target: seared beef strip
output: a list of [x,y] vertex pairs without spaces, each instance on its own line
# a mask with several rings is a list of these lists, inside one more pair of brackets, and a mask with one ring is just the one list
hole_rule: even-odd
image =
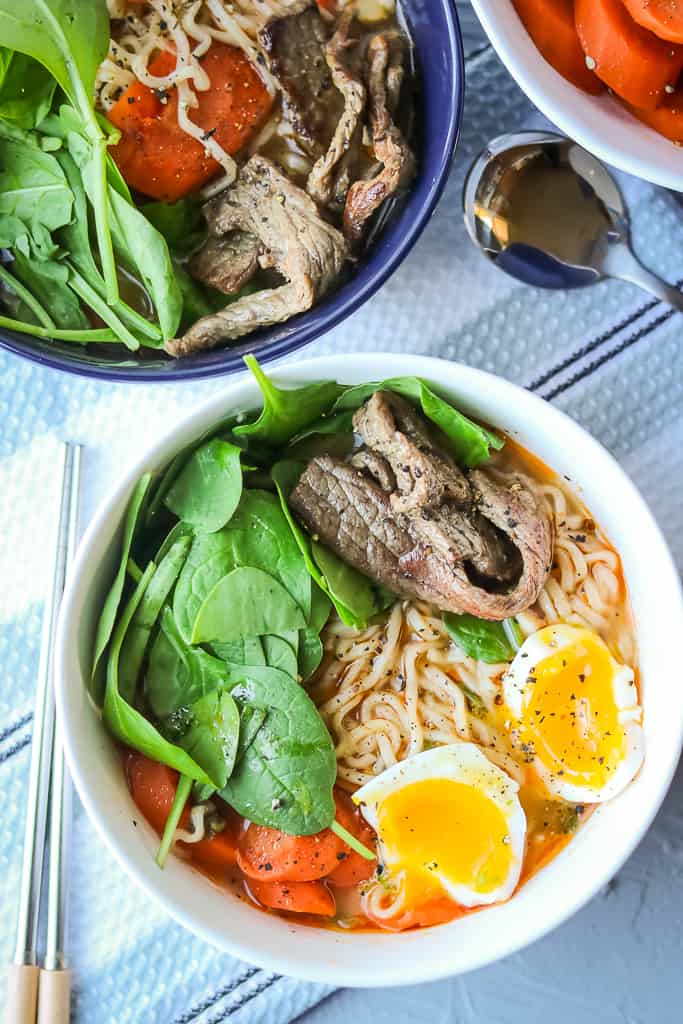
[[375,157],[383,166],[374,178],[356,181],[348,191],[344,213],[344,233],[349,240],[356,242],[361,239],[368,221],[386,199],[399,189],[407,186],[414,176],[416,168],[414,155],[394,119],[399,99],[406,55],[403,35],[395,31],[383,31],[373,36],[369,43],[367,55],[368,67],[367,77],[372,145]]
[[307,192],[322,206],[335,205],[342,209],[351,180],[352,166],[357,160],[362,131],[362,117],[366,102],[366,89],[358,73],[353,66],[350,52],[359,42],[351,33],[353,17],[350,13],[341,16],[336,32],[326,47],[326,59],[335,86],[343,98],[344,108],[327,151],[314,165],[307,182]]
[[281,322],[295,314],[309,309],[328,289],[340,272],[347,254],[346,244],[341,233],[321,218],[315,204],[305,192],[293,184],[271,161],[256,154],[244,165],[235,184],[213,199],[208,217],[216,237],[231,236],[236,230],[258,237],[261,248],[260,264],[272,267],[286,279],[286,284],[242,297],[217,314],[201,318],[183,337],[166,343],[166,350],[173,356],[184,356],[196,351],[214,347],[224,341],[236,339],[257,328]]
[[316,4],[310,0],[292,4],[292,13],[269,22],[259,33],[259,42],[267,57],[270,71],[279,83],[282,93],[284,109],[296,132],[303,148],[313,157],[318,158],[328,146],[333,125],[337,123],[342,111],[342,98],[333,82],[325,51],[329,33]]
[[191,260],[188,268],[192,276],[203,283],[227,294],[232,294],[240,290],[251,278],[259,266],[260,243],[257,237],[250,233],[238,230],[222,237],[210,236],[204,246]]
[[365,444],[347,463],[329,456],[315,457],[308,465],[290,498],[291,506],[306,526],[345,560],[400,595],[424,599],[445,611],[468,612],[485,619],[501,620],[516,614],[536,602],[551,568],[552,530],[549,517],[522,477],[499,484],[491,471],[479,469],[464,474],[433,440],[425,424],[409,404],[394,394],[379,391],[354,415],[354,428]]

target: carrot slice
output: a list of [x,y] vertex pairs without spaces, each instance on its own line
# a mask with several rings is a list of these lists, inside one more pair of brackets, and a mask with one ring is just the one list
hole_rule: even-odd
[[591,94],[600,94],[604,88],[603,84],[587,66],[585,55],[580,45],[575,26],[573,0],[514,0],[514,6],[529,35],[545,60],[565,78],[579,88]]
[[[133,800],[145,818],[158,834],[162,835],[174,800],[178,782],[178,773],[172,769],[150,759],[139,753],[131,751],[125,755],[125,769],[129,787]],[[186,807],[180,820],[180,827],[187,829],[190,825],[190,815]]]
[[623,0],[624,5],[634,20],[642,27],[652,32],[660,38],[667,41],[677,43],[683,43],[683,4],[678,0]]
[[[368,879],[375,870],[377,860],[367,860],[345,845],[338,855],[339,865],[329,874],[327,881],[332,885],[338,887],[346,887],[358,884]],[[336,815],[337,821],[369,849],[373,849],[375,837],[374,833],[350,799],[343,791],[335,788]]]
[[329,917],[334,916],[336,907],[333,895],[322,881],[268,882],[249,879],[248,890],[256,902],[271,909]]
[[316,880],[328,875],[339,864],[338,855],[343,849],[343,842],[328,828],[311,836],[293,836],[265,826],[251,824],[240,838],[236,861],[244,874],[251,879],[265,879],[269,882],[283,881],[300,882]]
[[[161,95],[136,81],[122,95],[109,113],[109,118],[123,135],[111,152],[126,182],[137,191],[157,199],[173,202],[197,190],[219,173],[220,165],[208,155],[203,145],[185,133],[178,125],[178,95],[176,87]],[[247,143],[263,122],[271,107],[272,99],[256,70],[239,48],[214,42],[203,59],[202,65],[212,84],[207,92],[197,92],[198,106],[187,113],[207,136],[211,135],[228,154],[235,154]],[[151,75],[162,77],[172,71],[176,63],[175,54],[163,50],[149,66]]]
[[[176,771],[139,753],[130,751],[126,756],[125,763],[126,775],[133,800],[145,818],[158,834],[162,836],[175,796],[179,777]],[[241,819],[226,804],[221,804],[220,811],[226,822],[225,828],[220,832],[195,844],[178,844],[191,855],[192,860],[211,869],[220,869],[234,865],[236,861],[237,840]],[[190,810],[187,806],[181,815],[179,827],[186,830],[191,830]]]
[[683,89],[679,88],[676,92],[667,97],[662,105],[653,111],[641,110],[629,105],[631,113],[661,135],[678,145],[683,147]]
[[595,72],[600,79],[630,104],[646,110],[654,110],[663,99],[666,87],[676,83],[683,67],[683,48],[665,42],[636,24],[620,0],[575,0],[575,16],[577,32],[587,59],[595,63]]

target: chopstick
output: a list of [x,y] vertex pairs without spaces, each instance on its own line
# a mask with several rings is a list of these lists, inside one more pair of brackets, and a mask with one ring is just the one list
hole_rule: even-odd
[[[81,447],[69,444],[61,444],[59,460],[61,495],[55,540],[52,584],[45,605],[35,705],[17,925],[15,953],[8,980],[7,1024],[67,1024],[69,1018],[70,982],[64,955],[64,934],[66,919],[67,830],[69,790],[59,737],[55,738],[55,714],[52,669],[56,624],[65,581],[67,564],[76,544]],[[38,934],[48,818],[48,805],[51,790],[50,820],[47,939],[45,969],[38,967]]]

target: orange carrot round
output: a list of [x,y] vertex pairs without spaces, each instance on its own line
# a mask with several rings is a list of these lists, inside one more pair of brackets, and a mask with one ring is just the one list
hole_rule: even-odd
[[575,26],[573,0],[513,0],[515,8],[528,33],[545,60],[570,82],[579,88],[591,94],[600,94],[604,88],[603,84],[587,66],[585,55],[580,45]]
[[[367,860],[345,845],[338,855],[338,866],[329,874],[327,881],[332,885],[338,887],[346,887],[358,884],[368,879],[375,870],[377,860]],[[350,799],[343,791],[335,788],[336,820],[365,846],[373,850],[375,839],[374,833]]]
[[654,110],[664,98],[666,87],[675,85],[683,68],[683,47],[664,42],[635,22],[621,0],[575,0],[575,17],[577,32],[588,62],[602,81],[629,103],[644,110]]
[[683,147],[683,89],[679,88],[675,93],[668,95],[662,105],[655,110],[648,111],[629,106],[631,113],[661,135],[678,145]]
[[[144,817],[159,835],[162,835],[174,800],[178,782],[178,773],[169,767],[152,760],[137,752],[131,751],[125,755],[125,770],[132,798]],[[186,807],[180,820],[180,828],[190,828],[190,812]]]
[[642,27],[650,31],[662,39],[674,43],[683,43],[683,4],[678,0],[623,0],[624,5],[634,20]]
[[[122,95],[109,113],[109,118],[123,135],[111,152],[126,182],[137,191],[157,199],[172,202],[198,190],[220,171],[220,165],[208,155],[203,145],[183,131],[178,124],[178,96],[176,87],[161,94],[136,81]],[[201,62],[211,82],[210,90],[197,93],[198,106],[188,112],[191,119],[229,154],[236,154],[259,128],[270,109],[272,100],[257,71],[238,48],[214,42]],[[175,68],[176,56],[163,50],[148,67],[152,76],[163,77]]]
[[322,878],[330,873],[339,863],[338,856],[344,845],[329,829],[307,836],[293,836],[281,831],[252,823],[240,838],[236,861],[244,874],[251,879],[262,879],[272,882],[284,880],[291,881],[310,881]]
[[322,881],[267,882],[251,879],[248,882],[248,890],[257,903],[269,908],[284,911],[328,917],[334,916],[336,910],[334,896]]

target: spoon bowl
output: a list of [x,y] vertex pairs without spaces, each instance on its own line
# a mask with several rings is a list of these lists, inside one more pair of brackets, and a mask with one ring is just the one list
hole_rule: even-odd
[[570,139],[554,133],[532,131],[507,134],[493,140],[473,164],[465,182],[463,200],[466,227],[473,241],[483,253],[508,274],[533,286],[552,289],[582,288],[612,276],[635,284],[678,309],[683,310],[683,295],[642,266],[631,250],[629,217],[620,189],[608,169],[599,160]]

